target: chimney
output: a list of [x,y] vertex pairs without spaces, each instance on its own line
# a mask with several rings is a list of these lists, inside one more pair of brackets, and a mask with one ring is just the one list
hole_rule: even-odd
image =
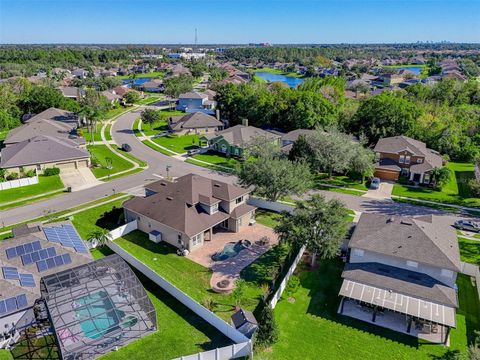
[[242,119],[242,125],[246,127],[248,127],[248,119]]
[[216,118],[219,122],[220,120],[220,110],[218,109],[217,108],[215,112],[216,116]]

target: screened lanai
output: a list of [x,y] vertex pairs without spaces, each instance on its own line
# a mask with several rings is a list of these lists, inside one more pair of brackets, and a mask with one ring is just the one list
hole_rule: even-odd
[[156,318],[155,309],[141,283],[126,262],[117,255],[111,255],[102,259],[42,278],[41,285],[42,296],[46,302],[49,315],[57,341],[61,358],[70,360],[77,359],[91,359],[116,349],[132,341],[140,338],[156,330]]

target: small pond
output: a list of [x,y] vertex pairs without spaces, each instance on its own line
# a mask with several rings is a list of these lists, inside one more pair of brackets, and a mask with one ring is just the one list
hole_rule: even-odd
[[123,80],[122,83],[123,84],[132,84],[135,86],[139,86],[153,79],[154,78],[146,77],[142,77],[144,78],[127,79]]
[[268,82],[282,82],[286,84],[291,87],[296,87],[300,84],[304,82],[305,81],[301,78],[290,76],[279,74],[272,73],[264,71],[259,71],[254,74]]
[[397,71],[404,70],[410,71],[418,75],[420,74],[423,68],[422,66],[407,66],[403,67],[395,67],[395,68]]

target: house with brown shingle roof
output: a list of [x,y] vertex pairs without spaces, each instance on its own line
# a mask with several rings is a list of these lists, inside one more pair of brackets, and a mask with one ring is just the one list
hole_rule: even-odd
[[448,344],[450,327],[456,328],[456,311],[458,301],[455,283],[458,274],[461,270],[459,250],[455,229],[441,217],[431,215],[411,218],[368,213],[363,212],[348,244],[348,261],[342,274],[343,282],[339,294],[342,298],[339,313],[400,332],[427,340],[431,342]]
[[405,136],[395,136],[393,137],[383,138],[378,141],[374,149],[377,156],[377,162],[375,165],[375,176],[385,180],[398,180],[400,175],[408,177],[412,181],[421,184],[430,184],[430,172],[435,168],[444,166],[445,162],[439,153],[431,149],[427,148],[425,143]]
[[218,230],[237,232],[249,225],[254,218],[256,207],[247,204],[250,190],[223,182],[209,179],[199,175],[189,174],[177,179],[173,182],[163,180],[155,182],[146,186],[146,197],[136,197],[126,201],[123,205],[126,221],[137,221],[138,229],[149,234],[151,239],[155,241],[164,241],[180,249],[185,249],[192,251],[209,241],[214,241],[213,234]]
[[175,133],[180,135],[189,134],[198,134],[213,133],[216,131],[223,129],[223,123],[215,118],[216,117],[200,112],[196,112],[181,116],[175,116],[169,118],[168,123],[169,130]]

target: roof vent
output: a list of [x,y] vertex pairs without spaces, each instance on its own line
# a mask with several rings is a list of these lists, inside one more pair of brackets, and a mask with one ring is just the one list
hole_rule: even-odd
[[166,186],[168,185],[164,182],[159,183],[162,185],[160,186]]
[[214,186],[214,187],[218,187],[216,188],[220,187],[220,184],[215,183]]
[[166,198],[166,199],[172,201],[173,199],[174,198],[169,196],[167,197]]
[[400,223],[404,225],[411,225],[409,226],[413,225],[412,222],[406,220],[402,220]]

